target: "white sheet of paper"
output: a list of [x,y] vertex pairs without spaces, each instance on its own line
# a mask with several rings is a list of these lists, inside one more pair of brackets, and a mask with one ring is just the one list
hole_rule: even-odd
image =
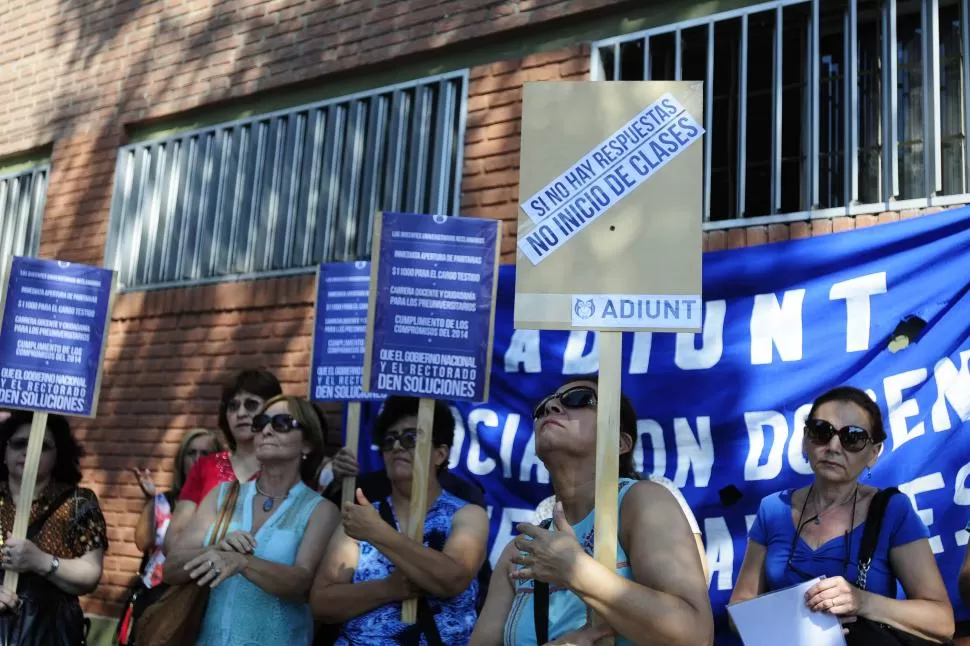
[[786,646],[846,646],[840,622],[836,616],[824,613],[811,612],[805,604],[804,593],[822,579],[816,578],[801,584],[762,595],[754,599],[732,605],[727,608],[745,646],[777,646],[782,635]]

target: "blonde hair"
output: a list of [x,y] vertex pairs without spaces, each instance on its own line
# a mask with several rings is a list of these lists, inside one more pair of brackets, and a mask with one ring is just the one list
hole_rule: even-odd
[[257,414],[264,414],[266,410],[274,404],[282,402],[286,404],[292,417],[301,425],[303,438],[310,444],[311,450],[301,466],[301,479],[312,488],[315,488],[315,479],[323,458],[324,450],[324,435],[322,419],[319,413],[312,403],[302,397],[283,395],[279,395],[266,400]]
[[175,460],[174,479],[174,492],[179,492],[183,486],[188,476],[184,464],[184,458],[190,444],[196,439],[203,436],[207,436],[212,440],[216,451],[222,450],[223,446],[217,434],[209,429],[201,428],[193,428],[184,435],[179,445]]

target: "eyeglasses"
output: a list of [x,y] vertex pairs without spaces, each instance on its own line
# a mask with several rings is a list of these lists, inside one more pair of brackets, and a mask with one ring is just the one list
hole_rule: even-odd
[[838,435],[842,446],[845,450],[853,453],[861,451],[873,440],[865,429],[855,426],[846,426],[837,430],[832,424],[824,420],[816,419],[807,419],[805,427],[805,435],[809,441],[816,445],[821,446],[828,444],[834,435]]
[[261,414],[253,418],[252,426],[254,433],[262,432],[269,424],[275,432],[282,433],[287,433],[296,429],[303,429],[302,424],[289,414],[279,414],[272,416]]
[[[17,438],[15,439],[11,439],[8,443],[8,448],[14,451],[23,452],[27,450],[29,440],[26,438]],[[42,445],[42,452],[46,453],[54,451],[54,446],[45,442]]]
[[261,400],[254,398],[246,398],[242,400],[234,398],[230,400],[226,403],[226,411],[235,413],[242,407],[249,413],[254,413],[259,410],[263,403]]
[[402,448],[406,450],[412,449],[416,446],[418,431],[416,428],[407,428],[397,432],[389,432],[382,437],[380,441],[380,447],[382,452],[391,452],[394,448],[395,444],[399,442]]
[[597,403],[596,391],[592,388],[587,386],[575,386],[558,393],[554,393],[546,397],[537,404],[533,410],[533,419],[538,420],[545,416],[547,406],[554,401],[558,400],[562,406],[568,409],[576,409],[595,406]]

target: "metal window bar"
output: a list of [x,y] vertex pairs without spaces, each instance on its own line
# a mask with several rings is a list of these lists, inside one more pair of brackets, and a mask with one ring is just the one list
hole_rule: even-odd
[[[897,27],[897,0],[883,0],[877,5],[849,0],[838,10],[817,0],[775,0],[598,41],[593,44],[594,79],[600,79],[611,71],[616,79],[624,67],[621,57],[622,44],[642,42],[643,79],[651,79],[651,37],[674,35],[675,79],[682,73],[681,35],[686,28],[705,26],[708,30],[707,68],[704,75],[706,116],[703,217],[707,229],[737,226],[741,217],[744,225],[877,212],[883,210],[966,203],[970,194],[944,195],[943,114],[961,114],[965,133],[970,132],[970,110],[965,108],[970,80],[970,0],[960,0],[959,9],[963,66],[959,77],[962,87],[946,96],[924,92],[924,116],[921,123],[913,122],[921,116],[899,113],[899,49]],[[737,196],[738,212],[733,221],[711,221],[711,116],[714,79],[725,73],[721,67],[732,63],[713,59],[714,26],[732,19],[744,23],[750,15],[773,10],[777,28],[773,45],[771,198],[768,213],[749,213],[742,209],[748,203],[743,185],[748,165],[765,162],[749,158],[752,151],[738,150],[734,175],[738,177]],[[841,128],[842,164],[845,176],[837,206],[823,209],[820,193],[821,115],[823,95],[820,88],[821,30],[826,27],[821,15],[832,17],[833,10],[839,13],[838,24],[844,24],[844,85]],[[803,117],[787,122],[800,129],[802,166],[799,181],[787,173],[783,179],[781,162],[783,109],[793,111],[795,106],[782,102],[791,81],[785,81],[783,61],[803,60],[806,82]],[[899,157],[901,127],[911,131],[914,126],[923,131],[926,183],[924,196],[900,200],[901,170],[913,173],[912,161]],[[923,83],[926,88],[938,87],[942,75],[939,0],[923,0]],[[881,24],[879,49],[872,53],[883,60],[866,63],[881,74],[881,94],[862,96],[860,86],[861,24],[872,25],[873,14]],[[796,6],[805,7],[805,42],[783,37],[785,9]],[[862,110],[867,123],[877,125],[866,129],[867,146],[881,148],[881,171],[861,167]],[[730,136],[742,142],[748,125],[743,105],[747,98],[743,91],[737,99],[742,115]],[[966,192],[970,190],[970,136],[964,135],[962,173]],[[796,190],[804,191],[798,201],[789,194]],[[956,108],[949,101],[961,101]],[[612,70],[601,69],[605,62]]]
[[0,281],[5,281],[6,264],[12,256],[29,256],[36,255],[39,249],[41,227],[50,167],[47,163],[0,176]]
[[737,217],[743,218],[746,210],[747,126],[748,71],[748,45],[749,27],[748,14],[744,14],[741,19],[741,31],[738,56],[739,76],[739,108],[737,142],[737,176],[736,209]]
[[469,73],[464,70],[217,125],[159,140],[130,144],[118,151],[105,262],[118,270],[123,290],[148,289],[309,272],[317,262],[369,257],[374,213],[382,209],[458,215]]

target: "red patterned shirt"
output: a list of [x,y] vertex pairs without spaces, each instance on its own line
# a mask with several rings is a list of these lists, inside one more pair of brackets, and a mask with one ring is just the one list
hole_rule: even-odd
[[[197,505],[201,504],[207,494],[214,488],[224,482],[231,482],[235,480],[236,476],[230,460],[230,455],[229,451],[225,451],[200,457],[190,472],[181,490],[179,499],[193,502]],[[252,476],[251,480],[258,478],[258,472]]]

